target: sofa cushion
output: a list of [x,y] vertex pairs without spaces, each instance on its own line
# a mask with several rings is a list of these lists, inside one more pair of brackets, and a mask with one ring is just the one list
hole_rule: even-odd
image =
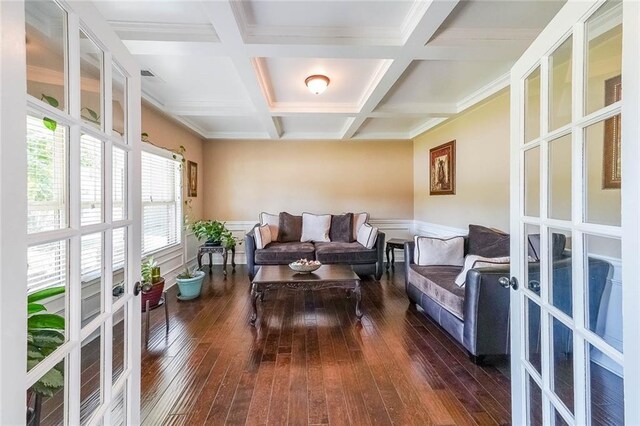
[[415,263],[420,266],[432,266],[439,265],[462,266],[464,261],[464,238],[460,236],[443,239],[439,238],[419,236],[414,236],[415,248]]
[[364,246],[368,249],[372,249],[376,243],[378,232],[378,227],[372,227],[370,224],[366,223],[359,228],[357,239],[357,242]]
[[257,249],[262,249],[270,243],[272,242],[272,238],[270,228],[268,224],[264,224],[255,228],[255,243]]
[[313,243],[291,242],[284,243],[278,242],[272,242],[263,249],[255,249],[255,263],[259,265],[281,265],[288,264],[296,260],[305,258],[308,260],[315,260]]
[[322,263],[333,264],[339,263],[350,264],[364,264],[375,263],[377,260],[377,251],[374,249],[368,249],[357,242],[348,243],[336,242],[330,242],[328,243],[315,243],[316,251],[316,259]]
[[281,212],[279,215],[279,232],[277,240],[279,242],[300,242],[302,233],[302,216],[295,216],[290,214],[286,212]]
[[477,225],[469,225],[468,246],[468,254],[476,255],[484,257],[499,257],[510,256],[510,235],[501,231]]
[[419,266],[411,264],[409,270],[409,282],[415,286],[426,295],[440,304],[445,309],[462,320],[464,320],[463,308],[464,304],[465,289],[456,285],[455,280],[462,268],[454,266]]
[[302,233],[300,241],[305,242],[330,242],[329,234],[331,225],[331,215],[328,214],[324,215],[317,215],[309,213],[302,213]]
[[343,242],[348,243],[353,242],[353,213],[347,213],[340,215],[332,215],[331,220],[330,234],[329,234],[331,242]]
[[357,240],[358,235],[358,231],[361,226],[369,221],[369,214],[365,212],[361,213],[353,213],[353,229],[352,242]]
[[[566,243],[566,237],[564,234],[556,233],[552,233],[552,258],[555,260],[562,258],[565,249]],[[529,250],[529,255],[536,261],[540,261],[541,250],[540,243],[540,234],[532,234],[528,236]]]
[[260,224],[262,225],[266,224],[269,225],[272,240],[274,241],[277,240],[279,232],[279,214],[270,214],[263,211],[260,215]]

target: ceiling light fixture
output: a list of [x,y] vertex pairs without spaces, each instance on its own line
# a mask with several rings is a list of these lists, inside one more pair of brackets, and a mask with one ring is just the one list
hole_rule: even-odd
[[330,80],[327,76],[321,75],[311,75],[305,79],[305,83],[309,90],[313,93],[317,95],[323,93],[326,89],[330,82]]

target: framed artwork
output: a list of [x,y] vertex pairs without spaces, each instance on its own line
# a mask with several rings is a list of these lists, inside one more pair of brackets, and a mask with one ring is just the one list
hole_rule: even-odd
[[187,167],[188,189],[188,197],[197,197],[197,188],[198,176],[197,178],[198,170],[197,171],[198,166],[197,163],[191,161],[187,161]]
[[[604,124],[604,142],[603,165],[603,189],[621,189],[621,115],[619,114],[606,120]],[[621,76],[617,76],[605,81],[605,104],[609,105],[621,100],[621,94],[622,90],[621,81]]]
[[455,140],[430,149],[430,195],[450,195],[455,194]]

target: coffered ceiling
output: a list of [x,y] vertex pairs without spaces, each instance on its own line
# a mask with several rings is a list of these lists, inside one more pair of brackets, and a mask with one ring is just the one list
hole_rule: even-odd
[[[409,139],[507,86],[510,67],[563,5],[562,1],[419,0],[291,1],[254,0],[238,1],[120,1],[96,1],[96,6],[117,32],[144,70],[150,71],[155,77],[143,77],[143,93],[147,100],[206,138],[327,139]],[[305,86],[304,79],[311,74],[326,74],[332,81],[323,95],[313,95]]]

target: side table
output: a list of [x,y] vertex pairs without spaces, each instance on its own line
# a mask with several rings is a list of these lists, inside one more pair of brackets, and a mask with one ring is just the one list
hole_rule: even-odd
[[235,246],[228,248],[222,245],[215,246],[201,245],[198,250],[198,257],[197,255],[199,269],[202,269],[202,263],[201,259],[204,254],[209,254],[209,274],[213,273],[212,272],[212,256],[214,253],[222,255],[223,259],[223,271],[224,275],[227,275],[226,267],[227,265],[228,252],[231,251],[231,263],[234,273],[236,265],[235,260]]
[[[395,270],[394,264],[395,262],[395,256],[394,249],[404,250],[404,246],[405,242],[409,242],[411,240],[400,239],[396,238],[392,238],[386,242],[386,258],[387,262],[386,267],[387,271],[391,267],[392,270]],[[391,254],[391,260],[389,259]]]

